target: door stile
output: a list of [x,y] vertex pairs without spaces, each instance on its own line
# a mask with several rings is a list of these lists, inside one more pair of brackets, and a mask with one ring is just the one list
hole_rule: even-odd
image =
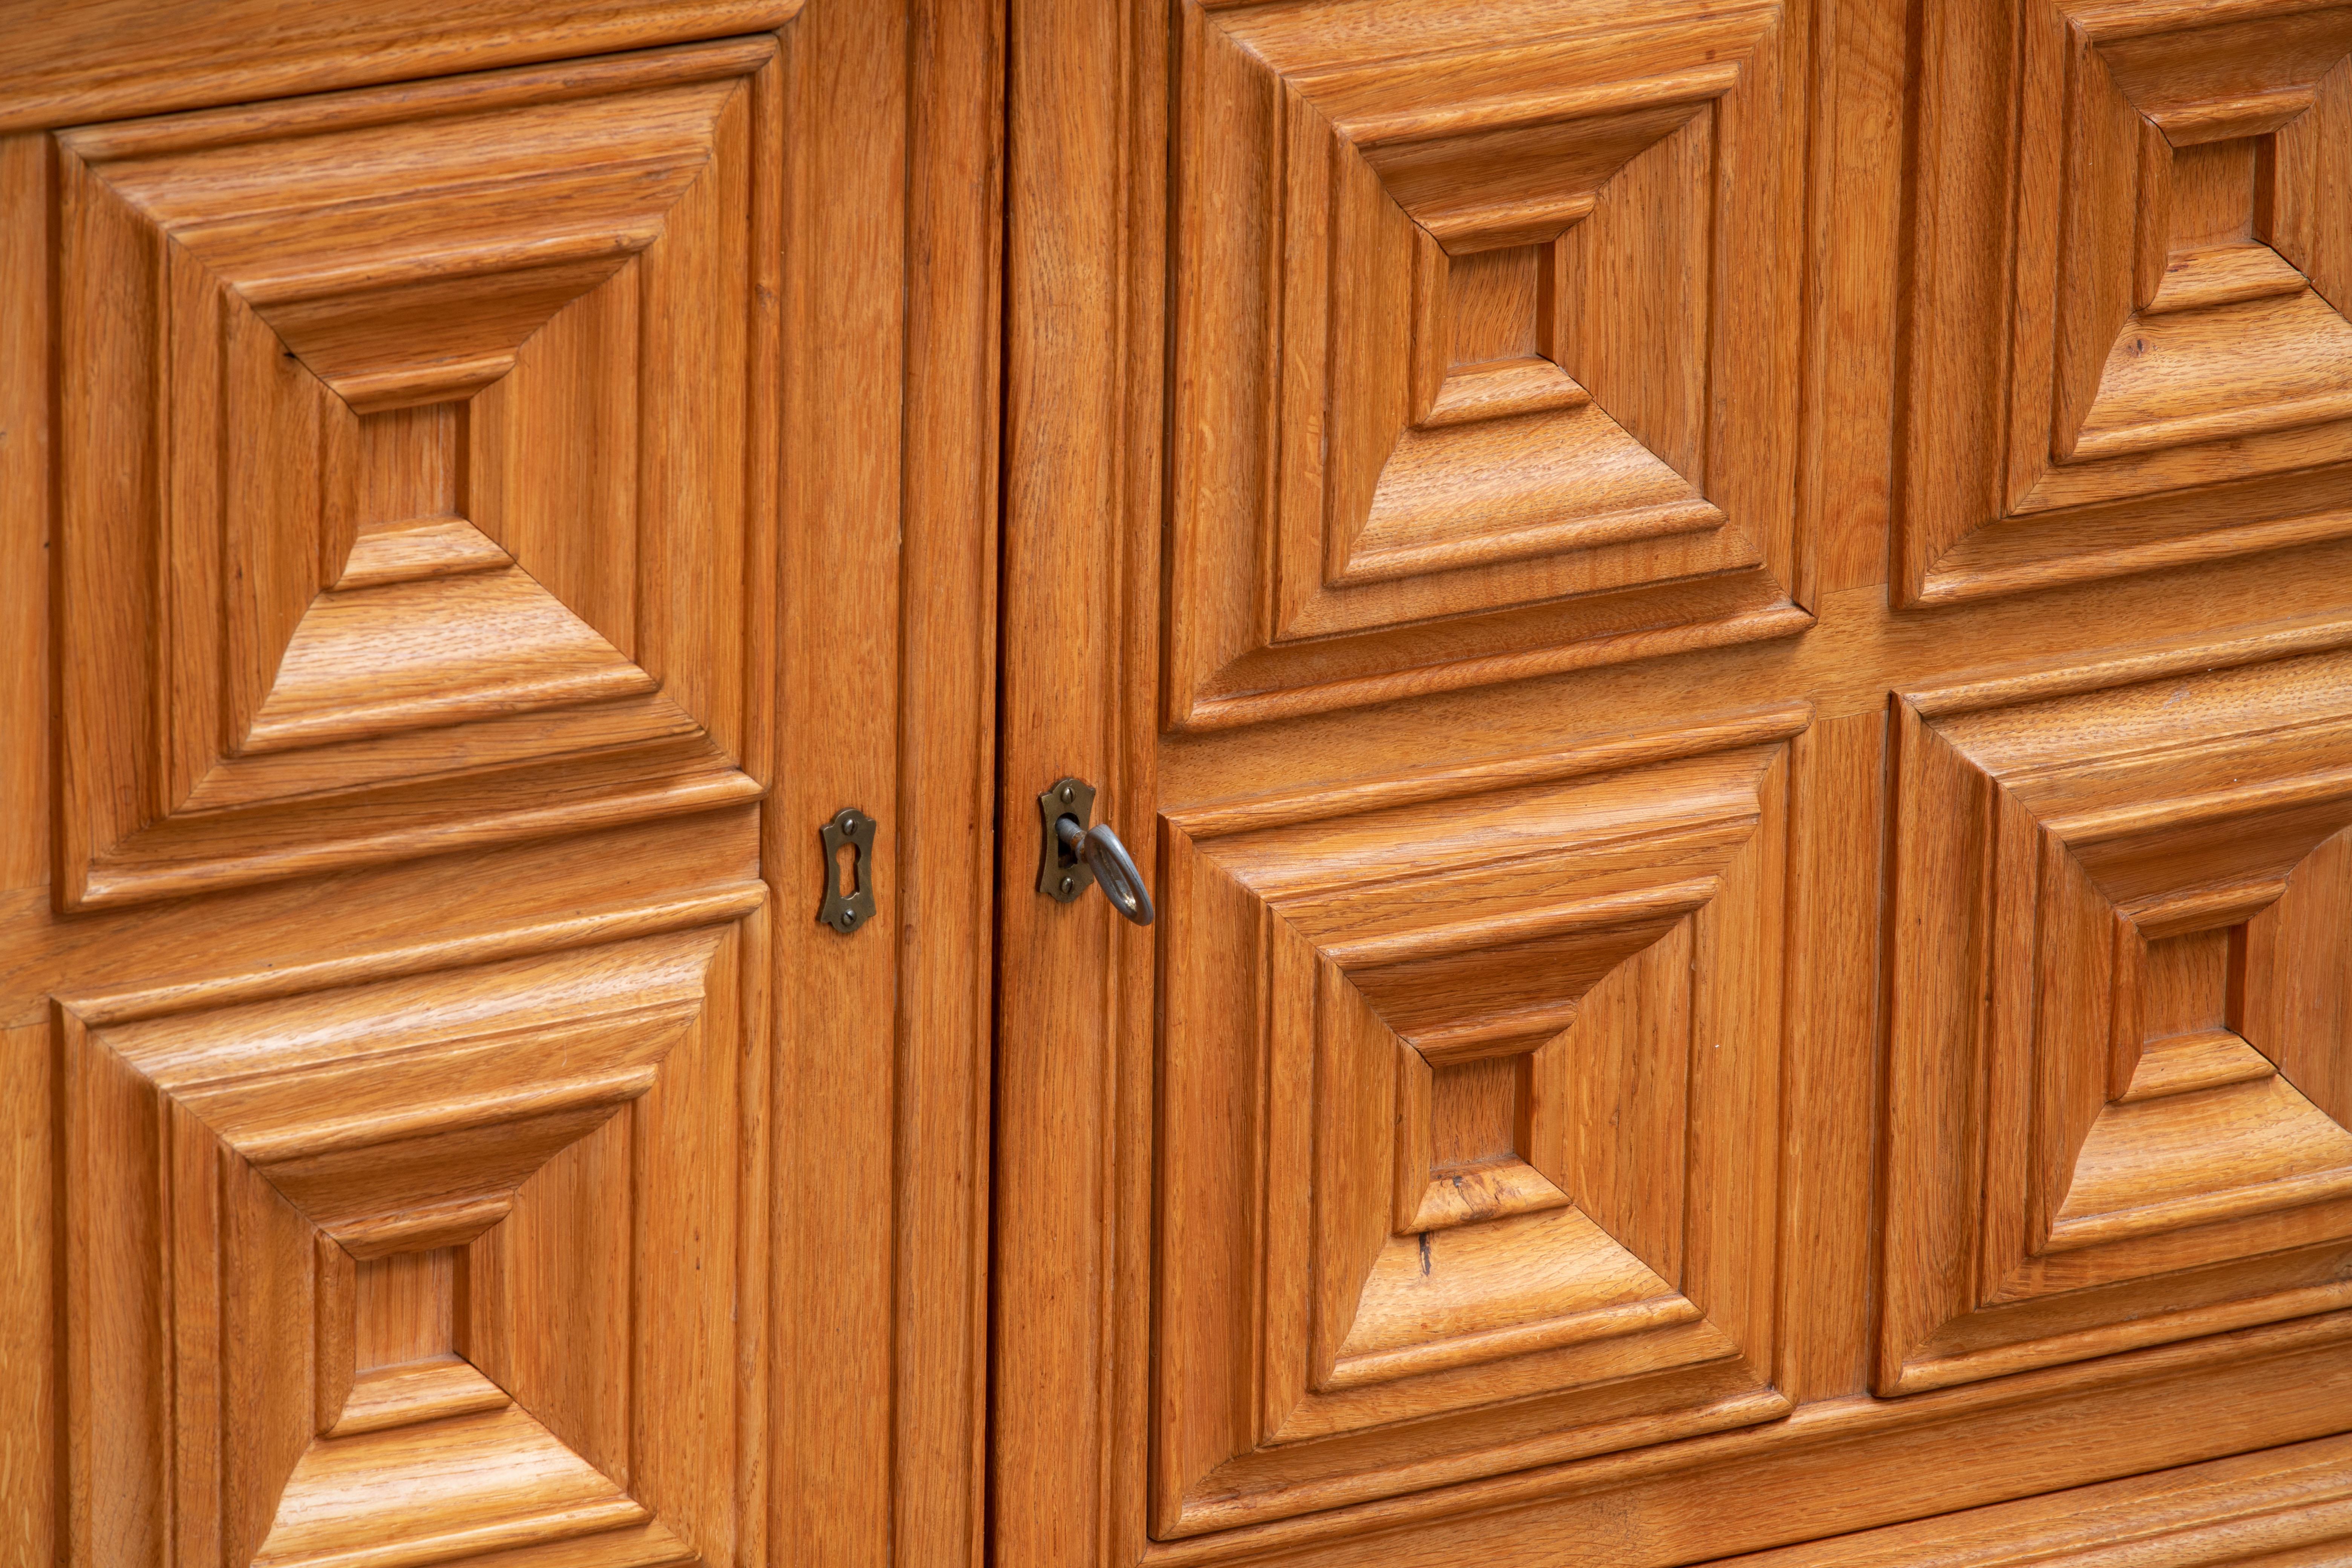
[[908,290],[905,416],[909,441],[904,489],[898,751],[899,930],[893,932],[905,978],[898,1001],[896,1347],[892,1561],[978,1568],[984,1557],[990,1079],[996,741],[998,415],[1000,406],[1004,15],[1001,0],[915,0],[909,68],[908,233],[916,285]]
[[1001,669],[997,1047],[992,1285],[991,1544],[994,1561],[1059,1568],[1131,1559],[1141,1542],[1141,1475],[1112,1462],[1120,1433],[1139,1429],[1148,1394],[1149,1185],[1122,1178],[1150,1159],[1155,942],[1092,897],[1065,907],[1034,889],[1035,793],[1065,775],[1097,784],[1098,805],[1157,885],[1153,706],[1161,598],[1157,545],[1160,473],[1160,197],[1161,40],[1145,6],[1088,5],[1082,0],[1014,0],[1009,15],[1003,622],[1009,634]]

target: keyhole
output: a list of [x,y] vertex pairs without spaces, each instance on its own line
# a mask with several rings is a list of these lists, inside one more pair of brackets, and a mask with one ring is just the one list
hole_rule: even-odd
[[858,850],[853,843],[845,843],[835,851],[836,887],[839,896],[845,900],[856,893],[856,862]]

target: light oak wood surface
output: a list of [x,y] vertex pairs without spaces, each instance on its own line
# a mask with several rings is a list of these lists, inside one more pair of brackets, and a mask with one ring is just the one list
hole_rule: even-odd
[[[1802,1561],[2339,1561],[2332,1477],[2352,1415],[2347,797],[2339,719],[2352,627],[2338,338],[2352,8],[2318,0],[1769,0],[1760,3],[1389,0],[1011,0],[1005,657],[1001,835],[1023,830],[1036,790],[1076,770],[1157,880],[1150,932],[1001,883],[1000,1058],[992,1542],[1001,1563],[1685,1564],[1840,1536]],[[2081,1486],[2116,1542],[2017,1499]]]
[[2011,1563],[2097,1564],[2129,1563],[2157,1568],[2199,1568],[2224,1564],[2318,1568],[2352,1555],[2352,1439],[2337,1437],[2072,1490],[1735,1560],[1745,1568],[1989,1568]]
[[[510,1568],[981,1561],[986,1205],[1001,43],[987,4],[180,5],[0,6],[0,1089],[9,1240],[0,1286],[0,1559],[14,1563],[369,1568],[474,1561]],[[876,817],[875,920],[847,937],[815,921],[829,873],[818,827],[848,805]]]
[[[0,1561],[74,1568],[1097,1568],[2336,1563],[2352,1560],[2352,4],[2336,0],[0,0]],[[1035,891],[1039,790],[1075,774],[1144,869],[1157,923]],[[879,826],[862,864],[833,858],[818,829],[851,805]],[[814,918],[826,890],[865,879],[873,918],[847,935]]]

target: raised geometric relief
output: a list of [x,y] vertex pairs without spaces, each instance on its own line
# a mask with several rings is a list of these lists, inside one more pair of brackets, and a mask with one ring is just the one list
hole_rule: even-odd
[[1517,16],[1508,46],[1465,33],[1443,7],[1186,7],[1178,170],[1171,723],[1189,728],[1618,657],[1666,643],[1776,635],[1806,624],[1780,585],[1791,580],[1798,253],[1782,216],[1801,200],[1804,6],[1653,2],[1608,11],[1549,3]]
[[777,162],[753,103],[776,91],[772,37],[65,132],[60,144],[58,668],[62,692],[60,898],[68,907],[114,902],[742,800],[762,787],[738,768],[750,685],[746,607],[774,498],[752,491],[753,454],[774,418],[770,286],[754,222]]
[[1296,800],[1277,809],[1167,823],[1153,1530],[1173,1537],[1774,1417],[1788,1407],[1771,1385],[1786,739],[1806,721],[1802,708],[1749,715],[1703,738],[1661,737],[1641,767],[1592,758],[1429,793],[1404,777],[1379,802]]
[[[1922,99],[1924,195],[1916,240],[1913,470],[1905,507],[1903,592],[1916,601],[1941,601],[2273,547],[2352,532],[2342,500],[2352,457],[2352,7],[2265,0],[2216,8],[2066,0],[2025,0],[1998,7],[1932,7],[1932,68]],[[1993,281],[2009,251],[1987,235],[2008,235],[2016,268]]]
[[2336,650],[2251,666],[2223,650],[2186,649],[2163,670],[2010,682],[1916,694],[1901,705],[1888,1199],[1880,1389],[1901,1393],[2352,1304],[2352,1072],[2345,1026],[2352,975],[2352,655]]
[[[78,1559],[341,1568],[488,1561],[505,1568],[633,1568],[737,1562],[746,1474],[736,1458],[749,1408],[740,1347],[764,1300],[737,1238],[748,1158],[740,1107],[762,1087],[741,1019],[743,924],[737,921],[295,994],[271,994],[191,1012],[134,999],[68,999],[58,1005],[67,1204],[63,1274],[68,1399],[81,1442],[69,1456]],[[757,923],[757,884],[732,901]]]

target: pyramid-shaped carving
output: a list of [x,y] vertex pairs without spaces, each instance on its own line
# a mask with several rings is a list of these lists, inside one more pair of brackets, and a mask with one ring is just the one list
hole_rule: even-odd
[[[746,78],[774,57],[770,40],[606,60],[582,74],[526,70],[467,84],[367,91],[68,134],[68,331],[92,334],[75,375],[143,428],[124,447],[68,419],[66,447],[68,550],[82,562],[61,626],[92,644],[68,661],[68,718],[98,735],[142,708],[168,716],[155,735],[94,746],[68,780],[68,901],[109,902],[578,823],[591,795],[610,821],[759,794],[739,769],[749,498],[740,458],[757,405],[740,251],[750,245]],[[141,600],[161,603],[164,656],[149,664],[106,640],[105,622]],[[153,290],[146,310],[111,310],[93,290],[100,276]]]
[[339,398],[360,414],[465,399],[514,368],[520,347],[567,305],[602,285],[661,237],[666,217],[715,159],[719,120],[740,89],[740,77],[714,75],[658,89],[576,100],[488,92],[463,107],[399,115],[381,95],[346,94],[347,114],[319,103],[273,138],[182,136],[161,156],[152,130],[77,138],[102,184],[216,286],[233,292]]
[[[2352,1195],[2352,1133],[2337,1122],[2352,1101],[2317,1106],[2293,1080],[2311,1069],[2332,1076],[2333,1046],[2282,1030],[2281,975],[2263,973],[2263,959],[2315,897],[2323,913],[2346,879],[2352,792],[2312,765],[2344,728],[2325,691],[2295,710],[2180,703],[2167,733],[2089,766],[2027,756],[2032,742],[1992,753],[1990,779],[2012,802],[2007,833],[2040,863],[2036,946],[2049,1009],[2035,1039],[2047,1056],[2049,1164],[2034,1197],[2022,1277],[2037,1273],[2043,1257]],[[1950,732],[1965,755],[1975,728],[1962,717]],[[2053,732],[2039,739],[2051,754],[2079,742]],[[2305,896],[2279,909],[2298,882]]]
[[[278,1568],[341,1563],[370,1553],[415,1562],[467,1562],[524,1546],[562,1551],[583,1568],[645,1568],[698,1559],[686,1536],[714,1521],[661,1520],[631,1478],[632,1445],[614,1442],[614,1410],[627,1423],[626,1371],[593,1364],[622,1347],[568,1333],[583,1303],[619,1295],[588,1316],[623,1325],[664,1305],[630,1306],[635,1277],[677,1268],[662,1220],[629,1221],[665,1204],[656,1173],[680,1157],[642,1107],[662,1084],[673,1106],[710,1090],[708,1052],[727,1050],[733,1025],[709,1003],[727,929],[704,927],[586,949],[153,1018],[71,1023],[67,1048],[80,1179],[110,1198],[78,1232],[68,1269],[77,1342],[117,1343],[120,1315],[159,1288],[182,1327],[181,1354],[163,1378],[184,1423],[173,1454],[112,1454],[106,1465],[224,1475],[217,1497],[184,1509],[182,1541],[216,1540],[214,1559]],[[142,1191],[137,1151],[105,1128],[100,1106],[142,1104],[167,1131],[161,1211]],[[159,1225],[169,1270],[160,1281],[97,1280],[123,1238]],[[541,1256],[575,1258],[593,1272],[574,1282],[537,1275]],[[731,1174],[723,1148],[689,1152]],[[582,1397],[620,1376],[621,1400]],[[214,1431],[197,1413],[226,1389]]]
[[1934,46],[1951,64],[1918,83],[1919,193],[1906,270],[1908,473],[1940,477],[1909,486],[1897,510],[1896,593],[1909,602],[1951,602],[2338,538],[2350,531],[2338,465],[2352,421],[2352,254],[2342,242],[2343,149],[2352,132],[2352,12],[2294,0],[2148,9],[2060,0],[2031,0],[2011,30],[1973,28],[1956,12]]
[[[1742,715],[1708,733],[1645,737],[1548,759],[1502,759],[1441,782],[1419,774],[1174,819],[1167,827],[1162,916],[1170,972],[1202,977],[1169,994],[1160,1072],[1163,1315],[1184,1354],[1163,1365],[1172,1442],[1208,1444],[1198,1391],[1245,1374],[1197,1361],[1204,1344],[1255,1348],[1253,1425],[1223,1434],[1202,1496],[1246,1487],[1258,1466],[1391,1422],[1533,1399],[1562,1435],[1597,1420],[1595,1399],[1627,1401],[1682,1431],[1737,1425],[1778,1408],[1748,1290],[1771,1277],[1769,1254],[1738,1252],[1771,1226],[1694,1225],[1693,1215],[1765,1199],[1777,1084],[1778,982],[1785,741],[1806,719],[1794,710]],[[1736,1168],[1738,1192],[1697,1199],[1691,1185]]]
[[[1347,149],[1338,201],[1349,204],[1354,181],[1374,179],[1412,229],[1383,250],[1411,256],[1410,399],[1366,499],[1350,489],[1328,581],[1337,585],[1390,579],[1463,563],[1714,530],[1726,517],[1701,491],[1706,344],[1705,203],[1715,113],[1704,100],[1392,148]],[[1372,412],[1334,410],[1342,430]],[[1639,263],[1627,265],[1628,236],[1643,243]],[[1377,399],[1384,389],[1359,382],[1350,391]],[[1628,375],[1628,354],[1644,363],[1646,376]]]
[[2352,1108],[2338,995],[2352,970],[2352,787],[2350,658],[2328,651],[2267,664],[2243,647],[2180,650],[2108,685],[2094,671],[1920,693],[1901,716],[1890,1158],[1890,1245],[1904,1256],[1948,1258],[1968,1267],[1889,1279],[1882,1388],[1909,1392],[2321,1309],[2312,1292],[2352,1255]]
[[[1687,984],[1695,917],[1719,896],[1727,871],[1759,826],[1758,789],[1770,753],[1758,751],[1572,784],[1528,797],[1498,796],[1429,809],[1430,845],[1412,843],[1412,811],[1386,825],[1380,867],[1352,865],[1361,882],[1293,881],[1288,859],[1252,858],[1237,876],[1314,955],[1328,1048],[1360,1055],[1359,1073],[1394,1077],[1391,1202],[1354,1221],[1360,1298],[1318,1383],[1344,1388],[1534,1345],[1607,1337],[1696,1311],[1675,1292],[1674,1247],[1579,1156],[1595,1131],[1577,1101],[1585,1084],[1615,1080],[1624,1092],[1614,1107],[1670,1144],[1672,1110],[1637,1088],[1637,1080],[1673,1081],[1689,1047]],[[1506,1301],[1477,1261],[1496,1245],[1479,1227],[1507,1226],[1531,1257],[1552,1259],[1557,1271],[1521,1271]]]
[[1346,26],[1316,26],[1281,5],[1213,6],[1181,43],[1171,223],[1171,551],[1169,721],[1182,727],[1322,708],[1585,663],[1621,633],[1748,637],[1793,607],[1793,491],[1803,257],[1784,216],[1801,202],[1810,32],[1788,6],[1677,0],[1598,8],[1580,0],[1531,0],[1501,39],[1409,7],[1355,7]]
[[2341,315],[2352,273],[2313,215],[2306,164],[2352,123],[2352,15],[2336,9],[2252,28],[2245,43],[2259,47],[2261,90],[2242,92],[2189,58],[2220,47],[2192,37],[2087,54],[2082,63],[2086,87],[2138,140],[2137,212],[2116,215],[2133,221],[2128,289],[2076,281],[2080,308],[2126,315],[2100,357],[2097,321],[2085,319],[2063,364],[2053,455],[2067,462],[2147,453],[2218,437],[2258,435],[2352,416],[2352,324]]

